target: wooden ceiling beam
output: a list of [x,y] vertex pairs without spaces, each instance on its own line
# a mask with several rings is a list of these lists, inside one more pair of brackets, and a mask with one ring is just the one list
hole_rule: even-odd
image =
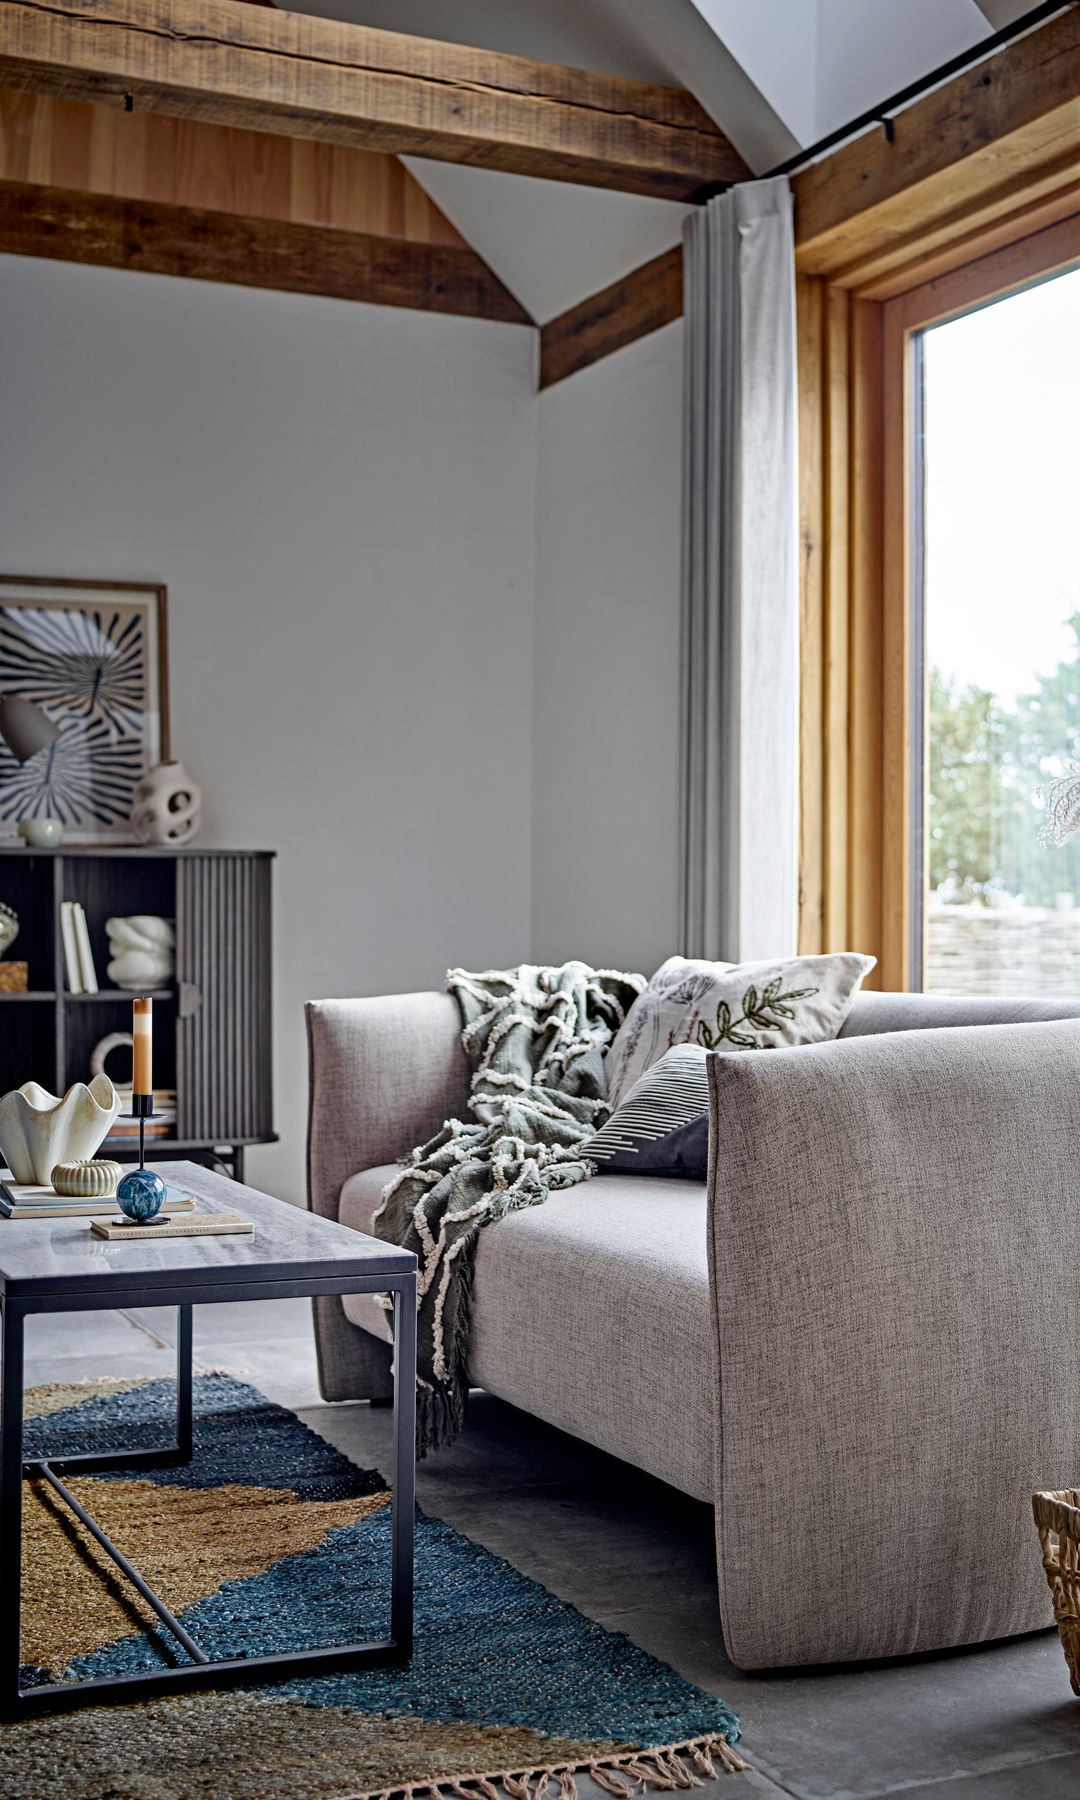
[[59,188],[32,182],[0,181],[0,252],[308,294],[531,325],[531,318],[475,252],[464,246],[381,236],[355,231]]
[[[793,176],[796,258],[799,271],[882,298],[968,262],[1010,239],[1041,228],[1077,210],[1080,161],[1080,9],[1073,9],[988,58],[895,116],[892,142],[882,130],[872,130]],[[669,305],[650,309],[647,298],[656,280],[656,263],[646,265],[542,327],[542,366],[550,383],[663,325],[681,312],[681,251],[673,250],[663,273]]]
[[405,153],[677,200],[702,200],[721,186],[750,174],[737,152],[695,100],[685,92],[321,18],[216,0],[6,0],[0,7],[0,85],[394,153]]
[[991,226],[1037,188],[1040,196],[1074,183],[1080,147],[1080,12],[1074,8],[977,64],[895,115],[890,142],[883,129],[870,131],[793,177],[799,271],[853,286],[903,264],[954,236]]
[[683,255],[681,246],[674,247],[542,326],[540,337],[540,389],[546,388],[683,315]]

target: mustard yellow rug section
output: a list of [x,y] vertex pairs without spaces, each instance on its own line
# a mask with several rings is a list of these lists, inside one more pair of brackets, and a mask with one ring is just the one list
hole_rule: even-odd
[[[339,1501],[299,1503],[291,1490],[227,1485],[202,1491],[158,1486],[148,1480],[112,1480],[73,1476],[64,1483],[175,1614],[229,1582],[262,1573],[283,1559],[317,1547],[331,1530],[356,1523],[389,1502],[386,1492]],[[23,1659],[60,1676],[71,1658],[98,1650],[128,1632],[157,1628],[153,1613],[116,1571],[115,1566],[43,1479],[28,1483],[24,1511]]]
[[[644,1789],[689,1789],[723,1769],[739,1768],[737,1721],[721,1700],[694,1687],[620,1634],[608,1632],[468,1538],[417,1512],[415,1646],[407,1662],[311,1675],[302,1661],[273,1683],[178,1693],[154,1690],[143,1701],[37,1714],[0,1727],[0,1800],[450,1800],[574,1800],[583,1770],[614,1800],[629,1800]],[[196,1377],[193,1457],[187,1464],[63,1473],[65,1458],[166,1447],[175,1441],[175,1383],[169,1380],[58,1385],[28,1395],[24,1433],[26,1459],[51,1462],[80,1502],[160,1595],[207,1657],[217,1660],[286,1655],[387,1638],[394,1513],[380,1472],[356,1466],[293,1415],[228,1374]],[[23,1690],[46,1694],[50,1683],[160,1674],[192,1659],[141,1601],[49,1484],[39,1477],[25,1482]]]
[[120,1395],[153,1385],[154,1377],[139,1378],[108,1378],[75,1382],[44,1384],[28,1390],[24,1398],[24,1419],[43,1418],[81,1404],[89,1399],[111,1394]]

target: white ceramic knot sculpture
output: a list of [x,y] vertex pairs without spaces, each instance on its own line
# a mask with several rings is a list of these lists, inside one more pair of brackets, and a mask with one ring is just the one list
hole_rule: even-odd
[[141,843],[180,844],[190,841],[199,829],[202,792],[178,760],[160,762],[139,782],[134,791],[131,822],[134,833]]
[[105,923],[111,958],[107,968],[108,978],[122,988],[135,991],[162,986],[170,980],[175,970],[175,929],[169,920],[151,915],[109,918]]
[[61,1099],[32,1081],[6,1094],[0,1102],[0,1149],[16,1183],[51,1186],[52,1170],[61,1162],[92,1159],[119,1115],[121,1101],[111,1080],[103,1075],[95,1077],[90,1084],[75,1083]]

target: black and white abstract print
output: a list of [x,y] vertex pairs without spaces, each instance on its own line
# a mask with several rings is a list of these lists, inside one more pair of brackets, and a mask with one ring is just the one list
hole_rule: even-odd
[[161,754],[157,596],[85,590],[71,597],[53,590],[17,592],[16,584],[0,585],[0,694],[22,697],[41,708],[60,729],[56,743],[21,765],[0,739],[0,827],[29,816],[59,818],[70,839],[96,843],[127,839],[134,787]]

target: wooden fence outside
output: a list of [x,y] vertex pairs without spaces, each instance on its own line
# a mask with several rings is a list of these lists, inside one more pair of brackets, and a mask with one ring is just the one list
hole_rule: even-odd
[[930,992],[964,995],[1042,996],[1080,996],[1080,908],[1064,903],[1053,909],[1012,904],[998,907],[979,904],[951,905],[931,901],[928,913],[925,987]]

